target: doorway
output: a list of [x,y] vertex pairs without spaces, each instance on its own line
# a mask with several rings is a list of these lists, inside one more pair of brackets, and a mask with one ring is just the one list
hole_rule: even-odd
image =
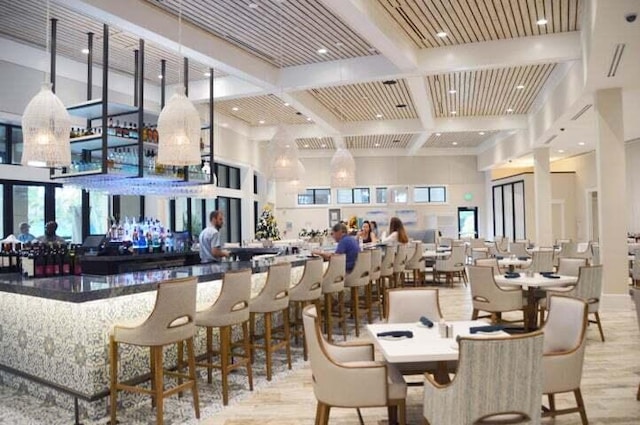
[[478,207],[458,207],[458,234],[460,238],[478,238]]

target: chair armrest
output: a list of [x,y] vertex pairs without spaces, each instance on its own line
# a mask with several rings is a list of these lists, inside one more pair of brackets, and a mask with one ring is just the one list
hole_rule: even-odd
[[328,353],[336,362],[341,363],[359,361],[374,361],[374,348],[372,343],[358,343],[334,344],[326,343],[325,347]]

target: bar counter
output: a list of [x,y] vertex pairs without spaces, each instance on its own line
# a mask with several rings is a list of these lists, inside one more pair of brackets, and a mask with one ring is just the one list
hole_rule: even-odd
[[[270,261],[229,262],[181,267],[164,270],[136,272],[110,276],[71,276],[37,279],[22,279],[19,275],[0,276],[0,382],[42,398],[54,400],[56,404],[72,408],[75,400],[80,415],[96,419],[104,416],[106,410],[109,379],[108,368],[108,335],[113,324],[148,316],[153,309],[158,283],[175,278],[194,276],[198,278],[197,302],[199,307],[209,304],[218,297],[224,273],[229,270],[252,268],[252,296],[256,296],[265,284]],[[121,351],[121,379],[135,379],[148,373],[149,351],[135,346],[129,346]],[[292,262],[291,282],[293,286],[301,278],[307,257],[299,256],[275,257],[272,262]],[[196,337],[196,353],[204,352],[204,332],[200,330]],[[166,351],[166,365],[175,364],[175,348]]]

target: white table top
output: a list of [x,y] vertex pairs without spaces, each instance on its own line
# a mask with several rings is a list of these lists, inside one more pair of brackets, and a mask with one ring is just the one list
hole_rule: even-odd
[[505,258],[503,259],[499,259],[498,262],[499,266],[503,267],[514,266],[518,267],[530,265],[531,263],[531,259],[523,260],[517,258],[511,259],[513,258]]
[[452,253],[448,251],[447,252],[443,252],[431,250],[427,250],[423,252],[423,258],[424,258],[445,257],[450,255]]
[[[470,327],[490,325],[487,321],[478,320],[474,321],[468,321],[446,322],[453,325],[455,337],[451,338],[440,338],[437,322],[432,328],[425,327],[418,323],[370,324],[367,329],[374,342],[387,361],[391,363],[405,363],[439,361],[449,361],[458,359],[458,345],[456,340],[457,336],[472,336],[469,332]],[[381,339],[376,336],[379,332],[408,330],[413,332],[413,338],[408,338],[397,340],[391,340]],[[495,332],[490,335],[486,334],[474,334],[473,337],[483,338],[481,337],[510,336],[504,332]]]
[[537,273],[535,273],[533,277],[528,277],[522,272],[519,278],[507,278],[503,275],[497,275],[494,277],[497,284],[505,286],[519,286],[526,291],[529,287],[538,288],[553,287],[564,286],[576,283],[578,278],[573,276],[562,276],[558,279],[547,278]]

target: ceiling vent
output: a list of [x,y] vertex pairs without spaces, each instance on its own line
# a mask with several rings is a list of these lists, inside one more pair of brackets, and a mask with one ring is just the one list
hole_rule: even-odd
[[592,107],[592,104],[589,104],[585,106],[572,117],[571,120],[574,121],[578,120],[580,117]]
[[607,75],[610,78],[615,77],[622,58],[622,57],[626,44],[622,43],[618,43],[615,48],[612,60],[609,66],[609,71]]
[[557,136],[558,135],[554,135],[552,136],[544,142],[544,145],[549,145]]

